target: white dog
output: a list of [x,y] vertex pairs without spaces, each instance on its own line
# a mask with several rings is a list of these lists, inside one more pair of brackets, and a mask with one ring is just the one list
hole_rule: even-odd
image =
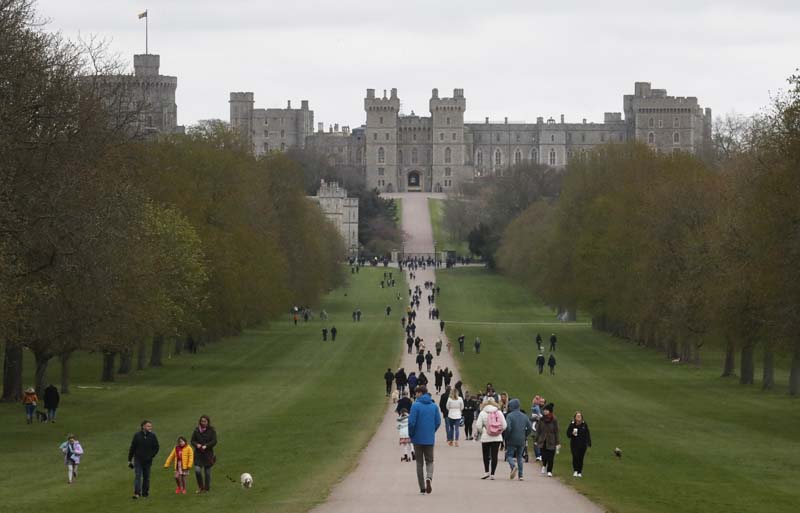
[[242,473],[240,477],[240,482],[242,487],[245,488],[252,488],[253,484],[253,480],[252,476],[248,473]]

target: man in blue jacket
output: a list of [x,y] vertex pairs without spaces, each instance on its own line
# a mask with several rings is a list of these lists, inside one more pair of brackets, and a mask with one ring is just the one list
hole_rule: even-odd
[[[441,420],[438,407],[432,399],[425,385],[421,385],[416,388],[416,400],[412,406],[408,421],[408,427],[409,435],[413,444],[416,457],[416,469],[421,494],[429,494],[433,491],[431,484],[433,473],[435,433],[440,426]],[[423,473],[423,461],[426,468],[426,474]]]

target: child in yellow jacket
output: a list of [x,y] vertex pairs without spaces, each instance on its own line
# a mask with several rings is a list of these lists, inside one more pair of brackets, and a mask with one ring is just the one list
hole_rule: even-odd
[[184,437],[180,436],[177,440],[176,446],[171,451],[164,465],[165,468],[169,468],[170,464],[174,464],[175,478],[177,486],[175,492],[177,494],[186,494],[186,477],[193,465],[194,461],[194,453],[192,448]]

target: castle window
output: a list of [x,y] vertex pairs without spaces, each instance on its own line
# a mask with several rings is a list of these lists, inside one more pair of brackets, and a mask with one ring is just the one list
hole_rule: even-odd
[[264,143],[263,146],[263,150],[265,153],[269,151],[269,145],[268,143]]
[[385,172],[385,168],[381,167],[379,168],[378,169],[378,176],[384,176]]
[[502,165],[502,155],[500,150],[498,148],[495,153],[495,166],[499,167],[500,166]]
[[382,117],[379,118],[379,123],[382,124],[383,124],[384,118]]
[[654,144],[655,142],[655,137],[653,132],[649,132],[648,135],[648,143],[650,144]]
[[283,138],[285,137],[285,132],[286,131],[282,130],[280,132],[280,137]]
[[584,143],[586,142],[586,135],[585,133],[581,133],[581,142]]
[[674,132],[673,137],[673,144],[680,144],[680,133],[678,132]]
[[444,133],[442,132],[440,132],[440,141],[443,141],[444,139]]
[[412,148],[412,152],[411,159],[412,164],[417,164],[418,162],[418,152],[417,148]]
[[555,142],[555,137],[552,133],[551,136],[551,142]]
[[600,134],[601,142],[605,142],[606,138],[606,134],[604,133],[602,133]]
[[648,127],[650,128],[654,128],[655,126],[655,119],[651,117],[648,121]]
[[516,142],[520,142],[520,136],[521,138],[520,134],[516,134]]
[[538,153],[536,149],[533,149],[531,152],[531,161],[534,163],[538,163]]
[[283,151],[284,151],[286,146],[285,143],[282,142],[280,145],[280,150]]
[[458,134],[454,133],[452,135],[452,140],[455,141],[456,141],[457,137],[457,135]]
[[417,136],[416,133],[413,133],[412,136],[413,141],[416,141],[417,140]]
[[478,166],[482,166],[483,164],[483,156],[481,151],[478,151],[476,155],[476,161]]
[[403,164],[403,154],[402,150],[398,152],[398,162],[399,164]]
[[499,142],[500,140],[500,135],[498,134],[496,134],[496,142]]
[[555,166],[556,164],[556,154],[555,150],[551,149],[550,151],[549,158],[549,162],[551,166]]
[[664,119],[659,119],[658,122],[658,128],[663,128],[664,125],[663,120]]
[[446,167],[444,173],[444,175],[448,177],[451,176],[451,169],[450,167]]
[[379,147],[378,152],[377,159],[378,163],[384,163],[385,161],[385,151],[383,147]]
[[385,139],[388,141],[390,138],[390,134],[388,133],[385,134]]
[[521,151],[518,148],[515,152],[514,161],[515,164],[520,164],[522,159]]
[[373,138],[376,142],[378,138],[378,134],[376,133],[373,134]]
[[452,163],[451,162],[451,150],[448,146],[447,148],[445,148],[444,160],[446,164]]
[[673,128],[679,128],[680,124],[679,119],[678,117],[675,117],[673,121]]
[[451,124],[451,119],[452,118],[448,117],[446,119],[446,124],[449,125]]

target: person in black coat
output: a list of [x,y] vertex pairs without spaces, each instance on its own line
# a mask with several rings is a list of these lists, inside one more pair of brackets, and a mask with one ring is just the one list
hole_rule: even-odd
[[384,377],[386,385],[386,395],[387,397],[391,394],[392,386],[394,379],[394,374],[391,370],[390,367],[385,374]]
[[336,336],[338,331],[334,325],[330,330],[332,341],[334,341],[336,340]]
[[540,375],[541,373],[542,375],[544,369],[545,361],[543,354],[539,354],[536,360],[536,364]]
[[583,466],[585,454],[588,448],[591,447],[591,437],[588,425],[583,421],[582,412],[576,412],[572,421],[568,426],[566,434],[570,441],[570,446],[572,454],[573,473],[573,477],[582,477]]
[[431,367],[433,358],[433,356],[429,349],[426,355],[425,356],[425,360],[428,373],[429,372],[431,371]]
[[214,454],[214,449],[217,444],[217,437],[216,432],[211,424],[210,419],[207,415],[201,415],[198,424],[193,433],[191,439],[191,444],[195,454],[194,470],[198,486],[197,493],[202,493],[210,491],[211,477],[211,469],[217,460]]
[[451,380],[453,376],[453,372],[446,367],[443,371],[442,370],[443,374],[444,385],[448,390],[450,387]]
[[[410,334],[409,334],[406,339],[406,343],[408,348],[408,354],[412,354],[412,347],[414,344],[414,338],[410,336]],[[409,332],[410,333],[410,329]]]
[[422,351],[420,351],[417,355],[416,360],[417,365],[418,363],[419,372],[423,371],[422,370],[422,367],[425,362],[425,357]]
[[56,387],[52,384],[45,388],[43,397],[44,407],[47,412],[47,420],[54,424],[56,417],[56,411],[59,405],[60,399],[60,395]]
[[550,374],[554,376],[554,369],[556,365],[556,360],[553,354],[551,353],[548,360],[548,366],[550,369]]
[[327,341],[328,328],[323,327],[321,331],[322,333],[322,339],[323,341]]
[[430,382],[429,381],[426,375],[422,372],[421,371],[417,379],[418,383],[418,386],[422,386],[422,385],[426,386]]
[[159,453],[159,444],[156,435],[152,431],[152,423],[148,420],[144,420],[140,425],[140,431],[134,435],[129,449],[128,458],[128,466],[134,469],[135,474],[133,499],[149,496],[150,480],[150,473],[153,459]]
[[550,343],[550,351],[554,351],[556,350],[557,338],[554,332],[549,339]]
[[537,345],[538,351],[542,351],[543,347],[542,349],[543,338],[542,338],[540,333],[537,333],[536,338],[535,340]]
[[407,385],[407,378],[404,369],[400,368],[395,374],[395,383],[399,393],[402,395]]
[[440,393],[442,385],[443,379],[442,370],[438,368],[437,369],[434,373],[435,385],[435,389],[437,393]]
[[440,410],[443,416],[443,418],[447,418],[448,413],[447,404],[450,395],[451,389],[448,385],[442,395],[441,395],[439,403]]
[[407,392],[403,391],[395,409],[395,413],[398,413],[402,410],[410,411],[412,405],[412,401],[408,396]]

